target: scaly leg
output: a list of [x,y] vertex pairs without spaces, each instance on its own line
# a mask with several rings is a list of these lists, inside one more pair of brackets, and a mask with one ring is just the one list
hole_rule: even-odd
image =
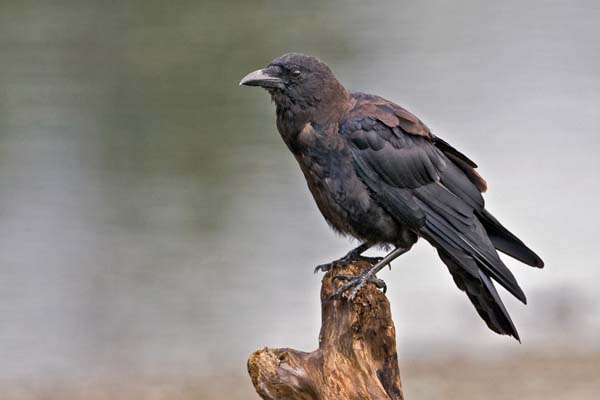
[[364,260],[369,262],[372,264],[379,262],[382,259],[379,257],[364,257],[360,255],[374,245],[371,243],[365,242],[349,252],[341,258],[336,260],[329,263],[319,265],[315,268],[314,273],[316,273],[320,270],[321,271],[326,272],[336,266],[345,265],[354,261],[360,260]]
[[339,279],[347,280],[348,282],[339,287],[331,296],[331,298],[339,298],[348,289],[353,288],[348,298],[349,301],[352,301],[360,289],[367,283],[374,283],[378,288],[383,289],[384,293],[386,292],[387,288],[384,281],[376,277],[376,274],[383,268],[399,256],[407,252],[411,248],[403,248],[397,247],[373,266],[373,267],[357,276],[349,275],[338,275],[333,278],[334,280]]

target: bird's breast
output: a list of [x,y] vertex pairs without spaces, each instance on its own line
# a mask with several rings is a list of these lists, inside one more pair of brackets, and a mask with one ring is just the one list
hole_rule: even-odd
[[329,224],[336,230],[344,234],[348,234],[361,239],[375,241],[382,241],[395,235],[398,227],[394,221],[372,198],[370,193],[355,171],[351,155],[341,136],[318,131],[314,126],[307,124],[297,136],[297,141],[292,150],[299,164],[307,182],[310,191],[319,209]]

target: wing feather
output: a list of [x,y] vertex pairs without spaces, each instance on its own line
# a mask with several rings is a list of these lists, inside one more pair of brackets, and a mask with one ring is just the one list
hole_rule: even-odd
[[513,275],[500,259],[478,216],[485,208],[480,186],[465,169],[474,171],[475,163],[444,141],[434,136],[422,122],[400,107],[375,96],[359,95],[355,108],[346,122],[341,126],[340,133],[350,140],[354,165],[358,173],[378,201],[399,222],[412,228],[438,248],[460,260],[466,256],[475,261],[476,271],[470,263],[461,266],[471,275],[480,281],[479,270],[483,270],[522,302],[526,302],[525,296]]

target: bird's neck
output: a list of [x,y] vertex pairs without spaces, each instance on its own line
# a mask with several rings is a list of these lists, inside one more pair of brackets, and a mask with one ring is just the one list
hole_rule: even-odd
[[340,83],[324,92],[320,98],[313,98],[302,101],[293,101],[290,99],[278,99],[274,98],[276,105],[277,125],[280,133],[287,144],[290,145],[307,124],[326,127],[338,123],[348,111],[351,98],[349,94]]

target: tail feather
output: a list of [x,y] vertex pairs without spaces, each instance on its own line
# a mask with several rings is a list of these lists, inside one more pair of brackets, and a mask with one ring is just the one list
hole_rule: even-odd
[[522,241],[509,231],[490,213],[487,210],[483,209],[479,216],[479,219],[483,225],[492,243],[496,249],[528,265],[539,268],[543,268],[544,264],[543,260],[523,243]]
[[435,248],[442,249],[447,253],[458,259],[468,257],[475,262],[472,267],[463,262],[460,266],[468,270],[477,278],[479,268],[492,278],[523,303],[527,303],[526,296],[512,273],[501,260],[493,244],[489,239],[483,226],[476,217],[471,222],[471,229],[465,229],[461,232],[444,218],[433,212],[426,203],[419,203],[427,213],[427,219],[424,227],[421,231],[421,235],[427,239]]
[[[479,268],[478,268],[474,259],[466,255],[462,256],[455,255],[451,256],[444,251],[438,249],[439,256],[447,266],[457,286],[466,293],[478,313],[490,329],[499,334],[512,336],[520,342],[520,337],[493,283],[487,274]],[[467,272],[476,269],[479,271],[477,276]]]

